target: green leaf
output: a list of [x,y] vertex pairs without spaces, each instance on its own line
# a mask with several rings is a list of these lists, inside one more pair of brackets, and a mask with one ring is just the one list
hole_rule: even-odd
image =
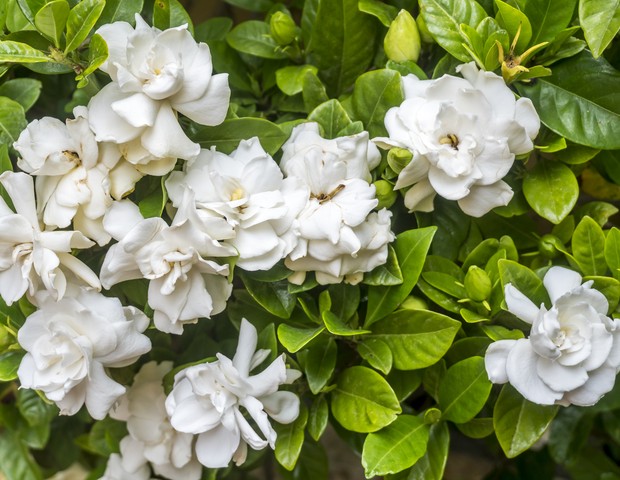
[[378,0],[359,0],[358,7],[360,11],[374,16],[380,20],[385,27],[389,27],[391,23],[396,17],[398,14],[398,8],[392,5],[388,5]]
[[35,25],[38,31],[53,42],[57,49],[60,45],[60,40],[63,32],[69,15],[70,7],[66,0],[55,0],[44,5],[35,15]]
[[438,394],[438,401],[439,407],[442,411],[442,419],[448,420],[458,423],[464,423],[473,419],[483,407],[489,395],[492,385],[487,376],[483,357],[475,356],[456,363],[448,369],[441,382]]
[[403,284],[403,275],[399,265],[396,254],[392,245],[388,245],[388,257],[386,263],[377,267],[370,272],[365,274],[363,283],[367,285],[378,286],[390,286]]
[[531,23],[533,33],[531,41],[532,46],[545,41],[551,41],[570,24],[577,0],[538,0],[534,1],[527,1],[523,10],[525,14]]
[[154,188],[144,197],[138,202],[139,209],[141,214],[144,218],[160,217],[166,205],[168,199],[167,192],[164,185],[165,177],[151,177],[151,183]]
[[0,41],[0,63],[6,62],[13,63],[30,63],[51,62],[52,60],[39,50],[36,49],[25,43],[7,40],[3,41]]
[[229,33],[226,38],[229,45],[237,51],[268,59],[284,59],[288,57],[277,44],[270,34],[270,28],[268,24],[264,22],[256,20],[249,20],[240,23]]
[[15,101],[5,97],[0,97],[0,143],[5,143],[11,145],[16,141],[20,134],[27,124],[23,107]]
[[17,395],[17,400],[16,404],[21,415],[31,427],[49,423],[58,413],[56,406],[48,404],[38,395],[36,391],[29,389],[19,389]]
[[8,480],[39,480],[43,478],[42,474],[39,467],[26,446],[21,440],[20,436],[15,432],[4,430],[0,436],[0,458],[2,458],[2,462],[0,462],[0,470]]
[[311,72],[315,74],[319,71],[314,65],[296,65],[294,66],[288,66],[281,68],[276,71],[276,82],[281,91],[290,96],[301,93],[303,89],[303,82],[306,72]]
[[517,41],[516,48],[516,52],[524,52],[527,48],[530,42],[532,35],[532,28],[527,16],[518,9],[500,0],[495,0],[498,10],[496,17],[498,24],[502,27],[506,29],[511,39],[514,39],[520,28],[520,33]]
[[458,424],[456,425],[459,430],[462,433],[471,438],[478,439],[484,438],[494,433],[493,419],[485,417],[483,418],[475,418],[466,423]]
[[575,229],[571,243],[573,255],[579,267],[584,275],[604,275],[607,270],[607,264],[605,258],[605,246],[606,240],[602,228],[591,218],[586,215],[579,223]]
[[402,284],[394,286],[371,286],[368,290],[368,305],[364,327],[366,328],[392,312],[409,294],[419,278],[427,253],[437,227],[427,227],[407,231],[398,235],[393,245],[403,276]]
[[36,14],[45,4],[47,0],[16,0],[15,4],[16,3],[23,14],[28,21],[34,26],[34,19]]
[[547,161],[540,159],[533,169],[526,175],[523,181],[523,192],[527,201],[534,211],[544,218],[555,224],[560,223],[571,211],[575,205],[579,194],[579,186],[572,170],[560,162]]
[[7,97],[19,103],[23,107],[24,111],[28,111],[36,102],[40,95],[42,85],[40,81],[32,78],[15,78],[7,81],[0,86],[0,96]]
[[279,150],[283,143],[287,140],[288,136],[279,126],[267,120],[259,118],[237,118],[225,120],[222,124],[211,127],[201,127],[192,135],[192,139],[200,144],[205,148],[216,147],[218,151],[225,153],[230,153],[237,148],[240,141],[256,136],[260,138],[260,142],[265,151],[273,155]]
[[323,326],[313,329],[295,327],[285,324],[279,324],[277,331],[278,339],[280,342],[289,352],[294,353],[300,350],[326,329]]
[[376,24],[373,18],[358,10],[358,0],[319,0],[315,18],[313,23],[309,42],[307,46],[311,63],[317,66],[331,96],[337,96],[351,86],[359,75],[366,71],[374,56],[374,44]]
[[126,423],[108,417],[100,421],[95,422],[88,436],[88,449],[92,452],[102,456],[107,457],[112,453],[118,453],[120,440],[127,435],[127,430]]
[[357,312],[360,300],[360,290],[358,286],[344,283],[331,285],[328,289],[331,302],[331,312],[344,321],[349,321]]
[[409,397],[419,387],[422,382],[422,371],[418,370],[408,371],[404,371],[392,369],[390,373],[386,377],[390,385],[393,389],[399,401],[402,401]]
[[592,53],[595,58],[599,57],[611,42],[620,29],[620,0],[579,0],[579,20],[584,33],[585,38]]
[[0,382],[6,382],[11,381],[17,378],[17,371],[19,367],[21,361],[25,353],[21,351],[8,351],[0,355]]
[[444,477],[444,472],[448,455],[450,439],[450,434],[446,422],[440,422],[431,426],[429,439],[426,452],[413,466],[409,473],[407,480],[442,480]]
[[620,230],[614,226],[608,233],[605,242],[604,253],[606,262],[614,278],[620,281]]
[[391,349],[386,343],[379,339],[375,338],[368,338],[357,344],[357,350],[361,357],[369,363],[374,368],[381,371],[385,375],[389,374],[393,363],[393,357]]
[[265,282],[254,280],[250,276],[240,273],[239,275],[243,281],[247,290],[250,294],[263,308],[277,317],[285,319],[290,318],[292,312],[296,304],[296,295],[288,293],[288,280],[276,282]]
[[331,393],[331,407],[332,413],[336,419],[345,429],[355,432],[365,433],[377,431],[393,422],[401,411],[401,407],[391,387],[383,377],[373,370],[362,366],[353,366],[344,370],[337,379],[337,386]]
[[177,0],[157,0],[154,2],[153,15],[153,25],[162,30],[187,24],[189,32],[193,34],[194,30],[192,21],[189,15],[181,3]]
[[312,393],[316,395],[322,390],[332,377],[336,365],[337,353],[337,345],[332,337],[323,342],[315,341],[309,349],[298,353],[297,357],[304,371],[308,385]]
[[303,80],[303,89],[302,94],[304,102],[304,106],[308,112],[312,110],[321,104],[329,100],[325,86],[315,73],[309,71],[305,73]]
[[422,418],[410,415],[400,415],[394,422],[377,432],[368,434],[364,443],[362,455],[362,464],[365,470],[366,478],[371,478],[377,475],[383,475],[400,472],[410,467],[426,453],[426,449],[429,438],[429,426],[425,424]]
[[471,62],[471,57],[463,45],[465,39],[460,32],[460,25],[465,24],[475,28],[487,15],[482,6],[473,0],[419,0],[422,17],[432,36],[441,47],[454,57],[463,62]]
[[277,437],[275,445],[275,455],[277,462],[290,472],[294,468],[301,452],[304,441],[304,432],[308,419],[308,409],[302,404],[300,410],[299,415],[295,421],[287,425],[276,424]]
[[340,131],[342,130],[352,123],[347,113],[338,100],[332,99],[318,106],[309,114],[308,119],[310,121],[316,122],[321,126],[324,138],[332,139],[337,137]]
[[266,12],[270,10],[274,6],[274,2],[271,0],[224,0],[229,4],[251,11],[256,12]]
[[107,44],[103,38],[99,34],[95,34],[90,38],[88,60],[89,64],[80,77],[85,77],[93,73],[107,60],[109,52]]
[[329,409],[326,397],[322,395],[315,398],[310,408],[307,427],[308,432],[315,441],[318,441],[323,434],[328,424],[329,416]]
[[547,292],[540,278],[530,269],[514,261],[502,259],[498,263],[498,268],[503,289],[509,283],[532,301],[536,305],[541,305],[542,303],[549,304],[549,300]]
[[401,74],[395,70],[383,69],[365,73],[356,80],[352,100],[353,110],[356,120],[362,120],[371,138],[377,136],[387,135],[384,123],[385,115],[389,109],[402,103],[404,97],[401,86]]
[[195,29],[195,37],[196,41],[210,43],[213,41],[225,41],[226,36],[233,26],[233,22],[232,18],[224,17],[214,17],[216,18],[211,18],[197,25]]
[[65,54],[73,51],[79,47],[86,39],[99,18],[105,6],[105,0],[83,0],[71,9],[69,14],[66,26],[66,43]]
[[[620,96],[609,93],[616,92],[620,74],[603,58],[594,59],[589,52],[585,51],[579,54],[554,65],[552,76],[539,79],[527,85],[522,83],[516,84],[519,93],[531,99],[543,123],[553,131],[573,142],[594,148],[609,150],[620,149]],[[574,71],[579,71],[579,75],[575,75]]]
[[372,326],[372,333],[368,338],[378,338],[387,344],[392,351],[395,369],[410,370],[424,368],[434,364],[441,359],[450,347],[456,334],[461,327],[461,323],[439,313],[423,310],[399,310]]
[[322,319],[326,327],[329,332],[335,335],[344,336],[352,336],[366,334],[371,331],[353,328],[344,322],[343,320],[333,313],[329,311],[323,311],[322,314]]
[[513,458],[529,448],[541,437],[555,416],[558,410],[558,406],[548,406],[535,404],[525,399],[511,386],[507,384],[502,389],[494,408],[493,418],[496,435],[503,450],[508,458]]
[[142,11],[144,0],[106,0],[105,6],[96,24],[96,28],[102,25],[119,21],[124,21],[134,25],[135,23],[135,14]]
[[[549,441],[548,445],[550,454],[555,461],[562,464],[567,463],[570,459],[575,457],[588,440],[593,425],[594,415],[589,415],[587,409],[577,408],[567,408],[559,411],[550,428]],[[604,425],[609,424],[605,420]]]

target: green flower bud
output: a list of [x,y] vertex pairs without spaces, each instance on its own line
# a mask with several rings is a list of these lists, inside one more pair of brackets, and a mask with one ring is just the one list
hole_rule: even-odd
[[440,410],[436,408],[429,408],[424,414],[424,423],[428,425],[431,425],[437,423],[441,420],[442,414],[441,410]]
[[400,307],[401,309],[418,310],[424,310],[428,309],[428,304],[424,299],[410,295],[401,303]]
[[14,343],[14,340],[12,336],[4,325],[0,325],[0,352],[4,352],[5,349]]
[[376,191],[376,196],[379,201],[377,209],[386,208],[390,208],[396,200],[398,194],[393,190],[393,186],[385,180],[377,180],[374,184]]
[[416,18],[416,22],[422,42],[427,43],[435,43],[434,39],[431,35],[421,14]]
[[468,296],[471,300],[478,301],[486,300],[490,296],[492,287],[491,281],[485,270],[474,265],[469,267],[469,268],[464,281],[464,285]]
[[552,259],[556,257],[561,253],[559,249],[564,249],[564,246],[558,237],[554,235],[550,234],[544,234],[540,239],[538,243],[538,250],[544,257],[548,259]]
[[416,22],[407,10],[401,10],[390,26],[384,40],[384,49],[388,58],[396,62],[412,61],[416,62],[420,56],[421,42]]
[[387,157],[387,161],[390,168],[398,175],[410,162],[413,156],[412,152],[406,149],[396,147],[389,150]]
[[272,37],[280,46],[284,46],[288,45],[294,41],[296,36],[297,30],[296,24],[292,18],[281,11],[277,11],[270,17],[270,32]]

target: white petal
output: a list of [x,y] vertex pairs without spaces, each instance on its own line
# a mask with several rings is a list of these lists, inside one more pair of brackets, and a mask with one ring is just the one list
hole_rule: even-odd
[[511,284],[507,284],[505,287],[505,299],[509,311],[525,322],[531,324],[537,319],[540,309],[528,298],[524,295]]
[[90,101],[88,105],[89,113],[89,121],[91,128],[95,133],[97,141],[108,141],[118,143],[124,143],[140,136],[144,129],[134,127],[122,118],[113,110],[112,105],[116,102],[124,99],[132,95],[121,92],[116,83],[112,82],[107,85],[96,94]]
[[589,372],[589,380],[581,387],[564,395],[563,401],[576,405],[583,406],[591,406],[598,402],[602,396],[612,390],[615,383],[616,375],[616,369],[611,367],[604,366],[596,370]]
[[430,212],[434,210],[434,200],[436,193],[434,188],[428,180],[424,180],[419,182],[409,189],[405,195],[404,200],[405,205],[409,210],[410,212],[415,211]]
[[34,193],[34,185],[33,178],[29,175],[19,172],[5,171],[0,177],[0,182],[4,187],[11,198],[17,214],[21,215],[27,219],[34,228],[38,229],[39,224],[36,213],[36,205]]
[[555,391],[566,392],[582,386],[588,379],[588,374],[585,368],[578,366],[565,366],[553,360],[545,358],[540,358],[537,365],[537,371],[542,381]]
[[200,153],[200,146],[189,139],[180,126],[178,120],[169,103],[162,102],[153,127],[146,129],[142,136],[141,140],[143,147],[157,157],[163,158],[168,157],[173,157],[185,159],[190,159],[196,156]]
[[207,89],[202,97],[185,103],[177,103],[174,97],[171,99],[173,108],[194,121],[202,125],[210,126],[217,125],[223,122],[227,114],[230,98],[231,91],[228,83],[228,74],[223,73],[212,76],[209,82]]
[[514,193],[511,187],[505,182],[501,180],[490,185],[473,185],[468,195],[457,201],[463,212],[474,217],[481,217],[496,207],[507,205],[512,198]]
[[269,416],[279,423],[284,424],[288,424],[294,421],[299,416],[300,401],[299,397],[292,392],[286,391],[279,391],[260,398],[264,409]]
[[143,93],[137,93],[115,101],[111,106],[113,111],[128,123],[134,127],[140,127],[153,126],[159,106],[159,102],[153,100]]
[[232,431],[227,430],[222,424],[208,432],[200,434],[196,442],[196,454],[201,464],[208,468],[224,468],[228,466],[234,453],[238,448],[240,440],[240,434],[238,430]]
[[554,266],[549,269],[545,275],[543,283],[549,295],[551,302],[554,303],[564,294],[580,286],[582,281],[582,278],[580,274],[572,270],[558,266]]
[[503,384],[508,382],[508,378],[506,370],[506,364],[509,353],[515,344],[517,340],[500,340],[489,345],[484,358],[486,371],[489,379],[492,383],[499,384]]
[[139,210],[138,206],[129,200],[123,200],[113,203],[104,216],[103,225],[104,229],[115,239],[120,241],[140,222],[144,220]]
[[242,318],[240,328],[238,344],[232,363],[241,376],[245,377],[249,375],[251,360],[256,350],[258,336],[256,328],[248,321],[244,318]]
[[125,388],[107,376],[102,365],[98,362],[92,362],[89,374],[89,379],[86,392],[86,398],[85,402],[88,411],[93,418],[99,420],[103,419],[120,396],[125,392]]

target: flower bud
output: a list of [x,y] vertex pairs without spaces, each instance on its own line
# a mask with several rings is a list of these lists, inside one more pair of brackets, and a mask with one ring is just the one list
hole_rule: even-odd
[[281,46],[287,46],[295,40],[297,27],[293,19],[288,15],[277,10],[270,18],[270,32],[273,39]]
[[421,46],[421,41],[416,22],[413,18],[410,13],[405,10],[401,10],[390,26],[384,40],[384,49],[388,58],[397,62],[412,61],[416,62],[419,57]]
[[469,267],[469,268],[464,280],[464,285],[468,296],[471,300],[478,301],[486,300],[490,296],[492,287],[491,281],[485,270],[473,265]]
[[419,15],[416,20],[416,22],[420,36],[422,42],[427,43],[434,43],[434,39],[430,33],[422,16],[423,15]]
[[410,162],[413,156],[412,152],[406,149],[396,147],[389,150],[387,157],[387,161],[390,168],[398,175]]
[[428,304],[424,299],[410,295],[401,303],[400,307],[401,309],[418,310],[424,310],[428,309]]
[[538,250],[545,258],[552,259],[556,257],[560,254],[560,249],[564,249],[564,246],[557,236],[550,234],[544,234],[540,239],[538,243]]
[[385,180],[377,180],[374,184],[376,191],[376,196],[379,202],[376,208],[378,209],[385,208],[390,208],[395,201],[398,195],[393,189],[393,185]]

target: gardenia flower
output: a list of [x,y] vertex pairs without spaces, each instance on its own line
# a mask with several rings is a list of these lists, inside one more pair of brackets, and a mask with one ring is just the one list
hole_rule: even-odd
[[210,316],[223,311],[232,288],[227,279],[229,265],[220,265],[206,258],[234,256],[235,252],[233,248],[222,245],[214,239],[233,235],[225,219],[217,218],[201,220],[196,216],[192,191],[188,189],[185,198],[170,227],[161,217],[144,219],[136,205],[127,200],[114,203],[104,218],[104,226],[119,243],[111,246],[104,259],[100,274],[102,285],[107,289],[117,283],[128,280],[142,278],[150,280],[148,291],[148,303],[154,311],[154,324],[162,332],[181,334],[185,323],[196,323],[198,318]]
[[511,284],[505,285],[505,296],[508,310],[522,320],[532,325],[529,338],[516,340],[502,340],[492,343],[487,350],[485,358],[486,369],[490,380],[494,383],[510,383],[527,399],[535,403],[546,405],[554,404],[587,406],[595,404],[602,396],[613,388],[616,375],[620,368],[620,320],[613,320],[607,316],[608,303],[604,295],[591,287],[593,282],[589,281],[581,285],[582,277],[577,273],[562,267],[552,267],[545,275],[543,282],[553,305],[548,311],[544,305],[537,307]]
[[104,230],[102,224],[103,215],[111,203],[109,173],[119,160],[120,154],[116,145],[110,143],[98,145],[88,123],[88,110],[84,107],[75,107],[74,112],[75,119],[63,123],[53,117],[46,117],[32,122],[23,130],[14,146],[21,156],[18,160],[18,166],[27,173],[36,176],[36,190],[38,201],[38,209],[46,226],[54,228],[66,228],[73,221],[75,229],[103,245],[110,241],[110,237]]
[[185,25],[161,31],[157,28],[148,26],[138,14],[135,29],[128,23],[120,22],[104,25],[96,31],[108,43],[109,57],[100,68],[114,80],[107,85],[89,101],[89,121],[98,141],[109,141],[122,144],[127,161],[141,166],[144,173],[154,174],[144,166],[153,159],[157,162],[155,169],[171,171],[177,158],[188,159],[197,156],[201,148],[186,136],[177,119],[177,112],[202,125],[217,125],[224,120],[228,108],[230,93],[227,74],[212,75],[212,63],[210,51],[206,44],[195,42]]
[[142,367],[135,377],[133,384],[121,399],[118,407],[110,413],[112,417],[126,422],[129,435],[122,440],[122,464],[125,471],[136,472],[146,461],[150,462],[156,474],[172,480],[199,480],[203,469],[193,454],[193,434],[177,432],[171,425],[165,407],[166,397],[162,383],[164,375],[172,369],[172,362],[149,362]]
[[0,182],[7,192],[15,207],[15,213],[9,208],[4,199],[0,198],[0,295],[8,306],[18,300],[27,292],[32,300],[35,294],[41,289],[46,289],[55,300],[62,299],[67,287],[67,275],[74,281],[80,281],[96,289],[102,288],[98,278],[90,268],[71,254],[72,249],[83,249],[91,247],[94,243],[85,237],[82,233],[73,231],[42,231],[37,215],[33,181],[32,177],[26,174],[7,171],[0,175]]
[[18,342],[27,353],[21,362],[17,373],[22,387],[41,390],[48,399],[56,403],[62,415],[74,415],[85,404],[90,415],[96,419],[103,419],[117,399],[125,392],[125,388],[107,376],[104,367],[123,367],[134,363],[140,356],[151,349],[150,340],[142,333],[150,322],[143,313],[133,307],[123,307],[117,298],[106,297],[92,290],[81,289],[58,301],[48,295],[38,301],[39,309],[29,316],[18,332]]
[[[262,363],[270,354],[269,350],[257,350],[257,331],[247,320],[242,319],[237,349],[232,361],[218,352],[216,361],[188,367],[176,375],[173,389],[166,400],[166,407],[172,425],[176,430],[197,435],[196,452],[199,462],[209,468],[225,468],[233,459],[238,466],[246,460],[247,445],[256,450],[264,449],[267,445],[274,449],[277,435],[270,422],[268,417],[285,424],[293,422],[299,414],[299,398],[292,392],[277,390],[280,385],[294,381],[301,373],[295,370],[286,370],[284,354],[280,356],[260,373],[251,376],[249,372]],[[255,423],[263,437],[258,434],[242,413],[241,406]]]
[[401,106],[390,108],[385,117],[385,125],[390,138],[375,138],[375,142],[386,148],[397,147],[409,149],[413,154],[413,159],[399,174],[395,190],[412,186],[405,195],[405,205],[412,211],[432,211],[435,194],[450,200],[456,200],[463,211],[471,216],[480,217],[495,207],[508,204],[514,192],[502,179],[510,170],[516,155],[525,154],[534,148],[532,141],[538,133],[540,121],[531,101],[526,98],[516,99],[501,77],[491,72],[481,71],[472,62],[456,68],[465,78],[446,75],[434,80],[421,80],[410,74],[402,79],[405,99]]
[[110,454],[106,465],[106,469],[103,475],[99,480],[152,480],[151,471],[145,458],[141,458],[136,462],[125,462],[127,446],[127,439],[130,437],[124,437],[120,443],[120,454],[114,453]]
[[307,123],[296,127],[283,147],[281,166],[288,178],[295,178],[307,188],[306,204],[297,217],[299,236],[298,244],[285,259],[285,266],[296,272],[288,279],[295,283],[303,283],[307,271],[316,271],[316,279],[320,284],[337,283],[345,279],[350,283],[357,283],[362,280],[363,272],[367,272],[386,261],[388,252],[387,245],[395,238],[390,229],[391,212],[385,209],[378,212],[372,212],[378,203],[374,186],[369,184],[370,170],[376,166],[379,154],[375,146],[369,142],[367,132],[355,135],[329,140],[319,137],[317,124]]
[[228,241],[239,253],[236,265],[246,270],[268,270],[289,253],[297,243],[297,236],[292,226],[295,218],[303,206],[308,195],[307,190],[294,179],[283,179],[282,173],[276,162],[263,150],[258,137],[242,142],[234,152],[228,155],[216,151],[203,149],[196,159],[185,163],[183,172],[173,171],[166,182],[166,188],[174,206],[180,205],[187,185],[194,190],[196,206],[200,215],[223,217],[234,229],[236,235]]

